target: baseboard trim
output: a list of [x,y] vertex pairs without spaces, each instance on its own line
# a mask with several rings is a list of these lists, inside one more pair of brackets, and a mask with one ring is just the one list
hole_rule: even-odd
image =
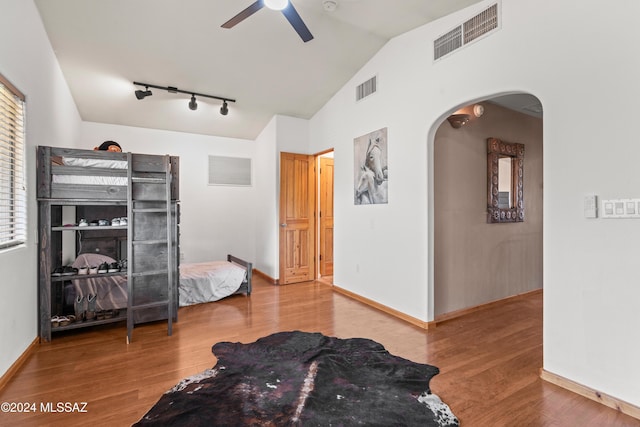
[[333,290],[357,301],[400,319],[425,330],[436,327],[435,322],[426,322],[408,315],[399,311],[374,301],[335,285],[332,286]]
[[0,390],[4,389],[6,385],[13,377],[23,365],[26,361],[34,352],[39,343],[39,339],[35,338],[34,340],[10,367],[0,378]]
[[434,323],[440,323],[454,319],[479,311],[492,307],[496,305],[505,303],[506,301],[518,299],[531,296],[543,292],[543,289],[537,289],[535,290],[507,297],[471,307],[458,310],[440,315],[435,318]]
[[253,274],[261,277],[269,282],[271,284],[276,285],[280,284],[278,280],[271,277],[265,273],[259,270],[254,268],[253,270]]
[[540,368],[540,376],[543,380],[575,393],[604,405],[637,419],[640,419],[640,407],[634,405],[586,386],[553,373]]

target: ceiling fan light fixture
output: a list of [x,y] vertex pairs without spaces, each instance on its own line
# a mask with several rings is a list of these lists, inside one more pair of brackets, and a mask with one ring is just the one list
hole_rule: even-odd
[[289,4],[289,0],[264,0],[264,4],[270,9],[275,10],[282,10],[286,8]]
[[228,105],[226,100],[224,100],[222,105],[220,109],[220,114],[224,116],[226,116],[227,115],[229,111],[228,109]]
[[197,110],[198,106],[197,102],[196,101],[195,95],[192,94],[191,100],[190,101],[188,105],[190,110],[194,111]]

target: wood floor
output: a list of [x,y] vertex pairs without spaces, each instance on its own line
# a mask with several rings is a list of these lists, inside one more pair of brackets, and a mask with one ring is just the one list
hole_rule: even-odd
[[[277,331],[298,330],[319,332],[341,338],[364,337],[380,342],[393,354],[415,361],[438,366],[442,372],[431,381],[432,391],[440,396],[460,419],[462,426],[572,426],[615,427],[640,426],[640,421],[541,380],[538,372],[542,364],[542,294],[537,294],[511,300],[441,324],[437,328],[425,331],[332,291],[328,285],[317,282],[275,287],[255,276],[254,292],[251,297],[236,296],[214,303],[182,308],[171,338],[166,335],[166,323],[139,326],[134,331],[132,344],[126,345],[126,328],[124,324],[56,335],[51,343],[41,344],[0,394],[0,402],[36,403],[36,413],[0,413],[0,426],[94,425],[125,426],[138,421],[163,393],[183,378],[213,366],[216,362],[210,347],[218,341],[248,342]],[[85,413],[42,413],[39,406],[48,402],[86,403]]]

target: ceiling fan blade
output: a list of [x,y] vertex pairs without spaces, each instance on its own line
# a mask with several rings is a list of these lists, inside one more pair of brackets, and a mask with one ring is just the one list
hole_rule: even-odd
[[252,4],[225,23],[220,27],[225,28],[231,28],[238,24],[258,11],[264,7],[264,3],[263,0],[258,0]]
[[291,1],[289,1],[289,4],[282,12],[286,18],[296,31],[305,43],[313,39],[314,38],[300,16],[297,11],[294,7]]

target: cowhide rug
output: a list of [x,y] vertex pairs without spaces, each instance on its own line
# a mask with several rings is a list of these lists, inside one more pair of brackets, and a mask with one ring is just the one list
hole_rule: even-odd
[[164,394],[136,426],[328,426],[366,425],[371,426],[458,426],[458,421],[446,404],[430,391],[429,382],[439,371],[437,367],[417,363],[392,355],[380,344],[372,340],[359,338],[341,339],[316,333],[294,331],[277,333],[248,344],[225,342],[215,344],[212,349],[218,361],[214,368],[183,380]]

